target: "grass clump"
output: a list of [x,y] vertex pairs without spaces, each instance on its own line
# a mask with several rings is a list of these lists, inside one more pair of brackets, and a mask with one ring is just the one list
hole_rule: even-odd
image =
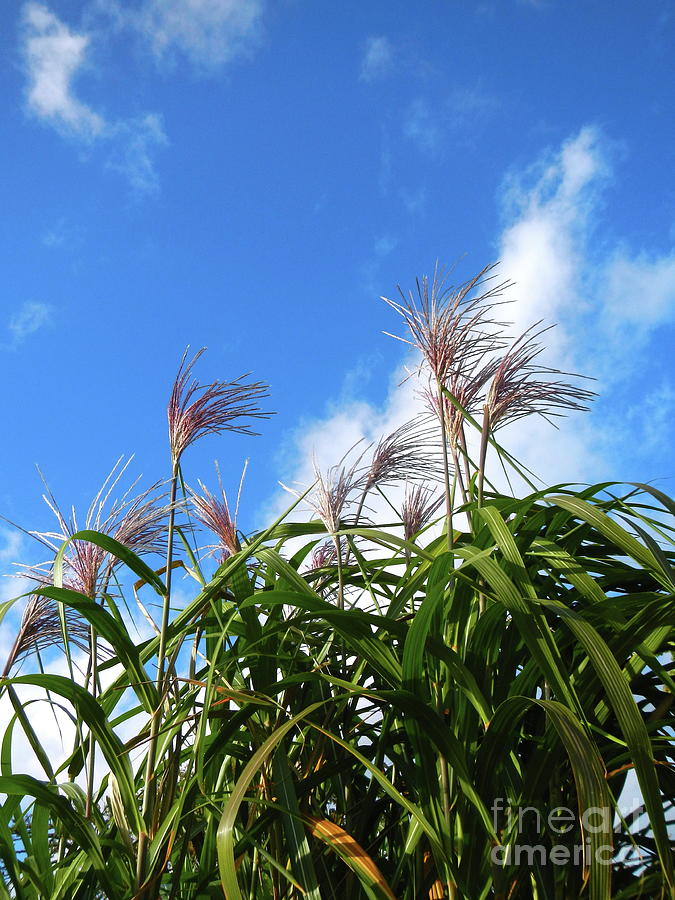
[[[534,488],[519,498],[496,489],[487,470],[489,446],[504,466],[529,479],[495,439],[499,426],[534,413],[548,417],[586,408],[593,395],[579,378],[540,365],[540,325],[509,342],[500,319],[504,290],[490,266],[460,288],[448,287],[440,272],[391,304],[404,320],[404,339],[421,355],[415,372],[430,412],[325,473],[303,494],[315,518],[295,523],[284,516],[261,533],[242,534],[225,491],[184,485],[180,462],[192,443],[207,434],[250,431],[252,421],[266,418],[267,385],[242,378],[203,386],[191,376],[197,357],[184,356],[169,400],[169,483],[102,511],[118,484],[115,473],[96,499],[82,531],[58,513],[59,535],[39,536],[55,555],[39,573],[0,686],[15,710],[1,747],[0,897],[33,898],[311,898],[464,898],[673,897],[675,880],[667,820],[675,786],[672,764],[674,596],[672,500],[644,484],[624,493],[609,486]],[[74,725],[74,746],[60,766],[48,758],[19,695],[24,686],[43,691],[48,702],[67,711]],[[135,592],[154,590],[162,607],[151,638],[137,640],[118,593],[132,578]],[[15,674],[19,661],[42,656],[56,641],[67,650],[70,678],[47,673]],[[38,778],[14,770],[11,749],[17,731],[23,731],[44,774]],[[180,565],[195,588],[180,611],[173,608],[171,578]],[[645,812],[639,819],[620,814],[617,803],[632,778]],[[395,522],[396,497],[374,523],[372,510],[397,482],[405,485]],[[197,526],[206,527],[216,541],[202,558],[197,549]],[[153,570],[143,554],[165,551],[164,566]],[[72,649],[88,659],[84,675],[77,674]]]

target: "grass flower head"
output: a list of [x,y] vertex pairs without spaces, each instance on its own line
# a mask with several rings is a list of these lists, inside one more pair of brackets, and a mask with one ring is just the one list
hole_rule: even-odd
[[229,431],[246,434],[257,434],[251,429],[249,419],[268,419],[273,413],[262,411],[258,405],[260,400],[269,396],[268,385],[262,382],[245,382],[246,374],[228,382],[215,382],[204,385],[192,378],[192,369],[206,348],[201,348],[188,363],[187,358],[188,349],[184,352],[171,393],[167,411],[168,417],[169,440],[173,465],[177,466],[184,451],[202,436]]

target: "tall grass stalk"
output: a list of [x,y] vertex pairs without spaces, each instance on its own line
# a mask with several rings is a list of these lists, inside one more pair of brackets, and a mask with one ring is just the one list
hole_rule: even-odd
[[162,603],[162,610],[157,657],[157,669],[155,682],[157,691],[158,704],[151,718],[143,788],[141,816],[145,826],[138,837],[136,868],[136,889],[141,891],[147,875],[147,855],[148,843],[154,830],[153,823],[157,789],[156,774],[155,770],[158,737],[162,721],[162,714],[167,686],[165,678],[166,647],[170,619],[174,537],[179,461],[173,460],[170,485],[165,578],[165,590]]

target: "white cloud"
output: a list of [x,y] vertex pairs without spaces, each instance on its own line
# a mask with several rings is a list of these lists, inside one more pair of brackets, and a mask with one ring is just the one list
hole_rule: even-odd
[[604,328],[618,341],[629,341],[633,348],[637,339],[643,342],[655,328],[675,319],[675,252],[661,257],[644,253],[632,257],[629,251],[619,251],[609,260],[604,273]]
[[433,102],[422,96],[415,98],[404,111],[402,122],[402,129],[404,136],[416,144],[419,150],[428,153],[437,153],[445,143],[451,143],[455,146],[471,146],[475,143],[480,132],[502,107],[495,97],[489,94],[478,84],[472,85],[458,85],[442,97],[434,98]]
[[263,0],[146,0],[136,20],[136,26],[149,41],[156,56],[160,58],[177,50],[199,67],[214,67],[226,63],[239,56],[249,54],[259,40],[263,7]]
[[523,172],[510,175],[505,181],[502,203],[505,209],[506,226],[499,240],[499,255],[504,273],[516,283],[517,305],[513,310],[517,325],[523,328],[542,317],[553,321],[574,319],[585,305],[580,291],[588,226],[598,184],[607,174],[606,156],[600,135],[594,128],[585,128],[574,138],[565,142],[558,152],[544,154],[540,160]]
[[422,98],[417,98],[408,106],[403,119],[403,132],[406,137],[416,144],[419,149],[426,152],[435,152],[439,146],[441,133],[438,121],[426,100]]
[[[75,729],[71,715],[57,704],[61,702],[65,708],[68,703],[52,693],[52,704],[43,688],[32,685],[18,684],[15,689],[28,715],[31,724],[53,768],[60,766],[72,751],[75,734]],[[15,772],[28,774],[44,779],[45,774],[26,737],[20,724],[15,723],[12,736],[12,765]],[[3,693],[0,699],[0,733],[5,734],[9,723],[14,718],[14,711],[7,694]],[[64,655],[48,660],[45,668],[48,673],[69,677],[68,665]],[[134,717],[117,728],[116,732],[122,740],[127,740],[137,734],[140,727],[139,717]],[[86,654],[77,651],[73,658],[75,681],[82,686],[88,659]],[[104,689],[112,683],[122,670],[115,666],[101,672]],[[97,783],[109,768],[98,751],[96,767],[96,779]],[[27,661],[20,674],[33,674],[34,670]],[[84,785],[84,774],[80,773],[78,782]],[[125,700],[121,700],[118,710],[126,706]],[[19,674],[19,666],[11,675]]]
[[[95,143],[107,147],[109,157],[108,168],[123,173],[135,193],[144,193],[156,190],[159,183],[151,151],[167,143],[160,116],[154,113],[129,118],[107,119],[75,96],[73,85],[78,75],[86,69],[91,40],[90,34],[72,30],[43,4],[31,2],[24,6],[21,40],[27,78],[27,107],[34,116],[63,135],[91,145]],[[48,246],[60,246],[64,239],[61,229],[50,232],[44,239]],[[112,14],[115,6],[107,6],[106,13]]]
[[362,57],[359,76],[362,81],[371,82],[382,79],[392,71],[394,60],[393,48],[387,36],[372,36],[367,39]]
[[73,92],[73,83],[78,73],[86,63],[87,50],[90,40],[87,35],[72,31],[65,25],[44,5],[37,3],[28,3],[24,8],[24,36],[23,50],[28,80],[27,96],[28,108],[37,117],[46,121],[62,132],[75,135],[81,139],[90,140],[102,134],[106,126],[104,119],[87,105],[78,99]]
[[50,305],[39,302],[30,301],[25,303],[11,316],[8,326],[14,345],[20,344],[29,336],[50,322],[53,309]]
[[[601,193],[611,180],[610,145],[598,129],[585,127],[557,151],[544,154],[533,166],[506,179],[502,199],[507,223],[498,242],[503,273],[516,282],[517,305],[511,310],[520,329],[541,318],[562,324],[550,335],[552,350],[561,366],[581,365],[610,383],[627,376],[640,361],[640,354],[655,329],[675,320],[675,253],[633,252],[625,243],[613,246],[597,238]],[[603,348],[603,354],[594,353],[599,343]]]
[[0,563],[12,563],[18,561],[18,557],[23,547],[23,538],[22,533],[15,529],[0,527]]
[[663,380],[660,384],[640,397],[640,402],[627,409],[622,410],[623,415],[628,419],[633,431],[636,446],[642,453],[669,453],[672,443],[672,425],[674,420],[675,406],[675,386]]
[[[508,177],[502,190],[503,224],[496,241],[501,260],[500,275],[516,282],[507,295],[515,301],[503,311],[520,332],[539,319],[561,323],[545,339],[550,348],[541,363],[601,377],[599,389],[607,399],[602,419],[584,413],[558,419],[559,431],[539,417],[530,417],[499,433],[500,443],[549,484],[626,478],[627,450],[634,443],[635,417],[612,415],[611,404],[625,412],[625,389],[620,382],[627,372],[626,334],[630,331],[637,335],[632,344],[631,366],[649,366],[649,336],[655,328],[673,321],[675,310],[675,255],[636,253],[598,238],[600,193],[610,184],[610,145],[599,130],[588,126],[557,148],[542,155],[533,165]],[[332,465],[360,438],[371,441],[413,417],[421,408],[411,379],[401,390],[394,387],[381,407],[359,400],[331,408],[326,416],[302,428],[286,461],[284,481],[312,482],[311,455],[314,449],[322,466]],[[665,384],[643,405],[639,425],[644,444],[662,445],[673,438],[671,385]],[[278,514],[288,505],[287,497],[276,497],[274,509]],[[496,470],[494,458],[491,471],[502,488],[506,478]],[[421,108],[417,120],[421,134],[427,111]],[[394,372],[392,383],[402,380],[403,371]]]
[[134,191],[141,194],[151,193],[159,188],[159,180],[153,156],[153,151],[169,143],[164,130],[161,116],[154,114],[147,114],[136,119],[120,122],[115,129],[114,149],[109,161],[109,167],[125,175]]

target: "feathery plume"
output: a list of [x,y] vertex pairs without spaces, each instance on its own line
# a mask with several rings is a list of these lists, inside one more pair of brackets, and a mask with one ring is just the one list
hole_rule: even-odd
[[[477,358],[469,361],[462,371],[453,374],[445,388],[457,401],[463,410],[473,417],[480,412],[485,400],[484,388],[497,372],[500,362],[498,358],[492,357],[485,360]],[[440,399],[438,393],[431,385],[420,393],[428,408],[439,420],[444,422],[447,435],[451,445],[456,447],[460,440],[460,435],[465,415],[444,393]],[[441,401],[443,405],[443,414],[441,417]]]
[[[166,519],[169,508],[165,502],[166,494],[161,491],[162,483],[157,482],[136,496],[130,496],[140,480],[134,480],[127,490],[110,504],[110,498],[131,461],[120,457],[115,464],[87,510],[82,527],[87,530],[94,530],[112,537],[138,555],[163,551],[166,544]],[[62,512],[42,473],[40,473],[45,489],[43,498],[57,520],[58,530],[45,532],[27,531],[55,555],[64,541],[69,540],[64,557],[64,572],[71,588],[93,599],[99,595],[103,583],[107,582],[118,561],[102,548],[90,542],[78,539],[72,540],[72,536],[80,530],[76,512],[73,507],[68,518]],[[52,583],[52,560],[24,569],[24,574],[44,584]]]
[[374,487],[405,479],[440,478],[440,467],[439,448],[435,439],[435,430],[427,425],[425,419],[418,417],[401,426],[390,434],[380,439],[373,452],[370,463],[363,477],[363,489],[365,494]]
[[188,349],[184,352],[172,390],[167,411],[168,417],[169,439],[173,465],[177,466],[184,451],[202,436],[229,431],[246,434],[255,434],[246,420],[269,418],[273,413],[260,411],[258,401],[269,396],[268,385],[262,382],[244,382],[246,374],[228,382],[215,382],[203,385],[191,377],[193,367],[206,348],[202,348],[187,362]]
[[493,430],[531,414],[538,414],[550,421],[552,416],[561,416],[571,410],[588,410],[588,404],[597,396],[594,392],[556,376],[568,378],[588,378],[580,375],[538,365],[535,361],[545,347],[538,339],[554,326],[549,326],[536,330],[542,321],[534,324],[515,340],[496,368],[485,402],[485,411],[489,426]]
[[413,486],[407,485],[403,502],[400,513],[404,531],[404,538],[409,541],[430,521],[443,502],[443,496],[434,496],[433,491],[424,485],[419,484]]
[[219,551],[221,562],[240,551],[241,547],[237,532],[237,520],[242,487],[248,463],[248,459],[244,465],[240,481],[234,515],[231,514],[226,493],[223,487],[219,466],[216,464],[220,497],[215,497],[200,480],[201,495],[189,488],[189,495],[197,519],[218,537],[218,544],[212,547],[212,552]]
[[[312,584],[313,589],[326,600],[340,604],[342,598],[343,605],[345,589],[341,576],[342,569],[348,561],[344,543],[334,538],[330,538],[315,546],[305,574],[308,582]],[[336,569],[338,577],[336,582],[335,576]]]
[[328,469],[325,474],[319,469],[317,462],[313,461],[316,483],[315,491],[308,498],[309,504],[321,519],[331,535],[337,534],[343,514],[353,492],[362,485],[362,476],[359,469],[361,457],[349,468],[342,465],[343,461]]
[[[12,668],[30,653],[37,653],[61,644],[63,640],[62,627],[57,602],[49,598],[36,594],[31,594],[24,609],[18,632],[8,656],[1,677],[8,677]],[[64,607],[65,621],[69,641],[83,651],[88,651],[89,625],[71,607]]]
[[334,567],[337,563],[337,549],[335,543],[329,539],[316,546],[312,554],[309,566],[309,571],[317,570],[329,567]]
[[494,330],[503,324],[492,317],[492,310],[502,302],[499,298],[510,283],[506,281],[492,285],[478,293],[473,293],[495,279],[491,273],[496,264],[490,264],[458,288],[446,285],[444,276],[437,266],[431,283],[426,276],[416,282],[417,301],[412,291],[406,296],[399,286],[400,302],[382,297],[385,302],[401,315],[408,328],[409,338],[384,332],[389,336],[402,341],[420,352],[436,383],[445,385],[453,375],[462,373],[466,366],[480,359],[498,343]]
[[450,440],[456,475],[461,484],[461,476],[457,469],[457,444],[462,432],[462,415],[455,408],[447,409],[443,389],[461,393],[467,403],[481,390],[486,376],[484,369],[485,362],[503,343],[498,331],[505,324],[494,317],[494,310],[504,302],[500,298],[511,282],[494,283],[494,263],[487,266],[458,288],[446,286],[445,277],[437,265],[431,283],[426,277],[416,282],[417,302],[411,291],[406,298],[399,286],[402,302],[382,298],[402,317],[408,328],[409,338],[387,333],[418,350],[422,357],[418,373],[426,366],[429,370],[433,393],[432,407],[437,413],[441,427],[441,441],[446,512],[447,550],[453,550],[453,493],[450,482],[450,464],[448,445]]

